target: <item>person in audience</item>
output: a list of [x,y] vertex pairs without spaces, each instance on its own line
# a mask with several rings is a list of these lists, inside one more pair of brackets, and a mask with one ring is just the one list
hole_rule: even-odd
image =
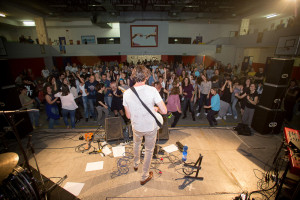
[[23,84],[23,80],[24,76],[22,73],[20,73],[15,80],[16,85],[21,86]]
[[61,73],[58,80],[57,81],[57,87],[59,91],[63,83],[63,81],[65,77],[65,73]]
[[96,95],[96,109],[98,113],[97,123],[100,125],[102,124],[101,121],[102,115],[104,111],[105,117],[106,118],[107,118],[109,114],[108,106],[105,103],[104,99],[105,93],[104,95],[105,89],[105,85],[102,83],[98,83],[100,84],[96,85],[97,94]]
[[218,120],[224,118],[222,119],[226,120],[226,115],[229,109],[230,109],[231,97],[233,90],[232,83],[229,76],[227,76],[224,84],[221,89],[221,90],[223,93],[223,94],[220,99],[220,108],[219,115],[216,119]]
[[56,78],[60,77],[59,76],[59,72],[56,66],[53,66],[52,70],[51,71],[51,75],[55,77]]
[[263,92],[263,82],[261,81],[259,81],[257,85],[257,90],[256,90],[258,94],[259,98],[260,101],[260,98]]
[[85,91],[85,80],[83,75],[79,76],[78,74],[77,76],[78,81],[79,79],[79,93],[81,96],[81,98],[84,110],[84,116],[86,120],[87,123],[89,115],[88,104],[88,100],[87,95]]
[[237,119],[238,116],[236,106],[239,99],[235,96],[238,95],[239,95],[240,91],[240,89],[239,85],[240,85],[238,80],[235,80],[233,86],[233,92],[231,98],[231,103],[232,101],[231,107],[232,105],[232,110],[233,118],[236,119]]
[[71,71],[72,69],[72,67],[68,61],[66,68],[65,66],[65,71]]
[[[70,84],[68,85],[70,90],[70,92],[73,96],[76,104],[78,106],[80,103],[80,97],[82,97],[78,95],[78,92],[76,86],[75,78],[72,76],[70,76],[68,83]],[[78,123],[83,117],[81,112],[80,109],[76,109],[75,112],[75,123]],[[74,73],[73,74],[75,77]]]
[[292,120],[293,116],[293,109],[295,104],[296,104],[298,93],[300,92],[299,89],[299,88],[295,79],[292,79],[289,84],[289,86],[286,93],[284,100],[284,108],[286,112],[285,118],[289,123]]
[[30,97],[30,98],[35,100],[35,102],[34,102],[37,109],[40,109],[40,100],[38,98],[38,91],[36,87],[36,85],[32,80],[31,82],[31,78],[27,77],[24,77],[23,80],[23,88],[24,86],[27,90],[27,96]]
[[[22,109],[28,109],[26,110],[34,109],[34,104],[35,100],[29,97],[27,94],[28,91],[26,87],[21,87],[20,89],[20,93],[19,97],[22,107]],[[34,129],[40,127],[39,120],[39,110],[35,109],[35,110],[28,111],[28,112],[32,125]]]
[[179,95],[180,91],[178,86],[180,85],[174,81],[174,86],[172,88],[171,93],[168,99],[167,108],[169,114],[171,112],[173,116],[175,116],[173,123],[172,122],[171,127],[175,127],[177,124],[180,118],[182,112],[181,109],[180,99]]
[[52,92],[52,87],[50,84],[46,84],[44,88],[45,98],[46,109],[47,119],[49,122],[48,127],[49,129],[53,129],[55,124],[57,125],[59,121],[60,117],[58,107],[57,105],[58,97],[55,98]]
[[[199,106],[197,115],[196,115],[197,117],[200,116],[203,105],[208,105],[209,103],[209,95],[211,87],[211,81],[208,81],[206,77],[207,76],[201,75],[201,77],[202,78],[198,79],[198,92]],[[207,108],[205,111],[206,115],[207,113]],[[200,80],[200,84],[199,82]]]
[[209,109],[207,116],[207,120],[208,120],[211,127],[218,125],[218,124],[215,118],[215,115],[217,115],[220,109],[220,97],[218,93],[218,88],[212,88],[210,92],[212,96],[211,100],[211,104],[209,105],[204,105],[204,108]]
[[72,129],[76,128],[75,127],[75,111],[78,107],[74,99],[74,96],[70,93],[69,86],[65,84],[62,84],[62,87],[61,92],[58,93],[53,96],[58,97],[61,99],[62,109],[62,113],[64,122],[68,130],[70,127],[68,121],[68,115],[70,115]]
[[166,90],[166,89],[162,87],[161,83],[158,81],[154,83],[154,86],[157,90],[164,101],[165,102],[167,101],[169,94],[168,90]]
[[115,117],[118,117],[118,113],[120,114],[126,124],[127,124],[128,120],[124,114],[124,110],[123,112],[124,106],[123,108],[122,101],[123,95],[122,91],[117,88],[117,86],[116,82],[112,82],[110,85],[112,92],[112,100],[111,109],[114,113]]
[[258,95],[256,91],[255,85],[253,82],[250,86],[250,91],[246,93],[246,97],[247,101],[246,103],[244,112],[242,118],[242,123],[248,125],[250,128],[251,126],[253,117],[255,109],[255,107],[258,102]]
[[78,68],[76,63],[74,63],[73,62],[72,67],[69,71],[75,73],[78,71]]
[[45,66],[43,70],[42,69],[41,74],[45,81],[47,78],[50,74],[50,73],[47,67]]
[[259,68],[259,71],[255,73],[254,78],[255,81],[254,82],[257,86],[259,83],[263,83],[264,78],[265,76],[263,68]]
[[123,78],[120,78],[118,86],[118,90],[119,88],[122,92],[123,94],[128,88],[129,90],[129,86],[125,84],[124,80],[125,81]]
[[248,73],[248,77],[254,77],[256,73],[253,67],[250,67],[250,71]]
[[187,116],[186,114],[188,107],[190,112],[191,112],[193,121],[195,121],[195,115],[193,107],[194,93],[195,95],[193,86],[190,82],[190,79],[187,77],[185,77],[183,82],[182,85],[182,92],[184,100],[183,101],[183,111],[184,115],[183,118],[184,120]]
[[[96,114],[94,109],[96,104],[96,96],[97,90],[96,92],[95,87],[98,83],[95,79],[94,75],[92,75],[89,77],[89,81],[86,81],[85,84],[85,93],[87,94],[88,104],[90,112],[90,118],[93,118],[96,122]],[[86,118],[86,121],[88,121],[88,118]]]
[[238,86],[240,91],[238,92],[240,93],[235,93],[235,97],[238,98],[238,99],[240,106],[240,110],[242,116],[245,108],[245,107],[247,99],[246,98],[246,92],[244,88],[244,84],[241,82],[239,82],[239,86]]
[[111,109],[112,97],[110,85],[111,82],[107,79],[107,75],[105,74],[102,75],[101,83],[103,83],[105,87],[105,97],[104,99],[107,106],[108,104],[109,110]]
[[207,79],[210,80],[211,80],[212,76],[213,78],[214,71],[211,66],[209,66],[206,72],[207,74]]

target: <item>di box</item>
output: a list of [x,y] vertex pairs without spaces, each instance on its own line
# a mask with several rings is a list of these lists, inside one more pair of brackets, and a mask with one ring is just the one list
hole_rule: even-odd
[[252,122],[252,128],[256,131],[262,134],[277,134],[280,132],[281,128],[284,118],[284,111],[280,109],[270,109],[260,105],[256,106]]
[[266,83],[264,83],[263,87],[263,91],[261,97],[259,101],[259,105],[272,109],[279,109],[281,106],[282,101],[285,95],[287,85],[277,85]]
[[265,82],[268,83],[278,85],[288,85],[292,71],[294,61],[293,59],[275,58],[271,58],[270,64],[268,67],[266,75],[266,79]]

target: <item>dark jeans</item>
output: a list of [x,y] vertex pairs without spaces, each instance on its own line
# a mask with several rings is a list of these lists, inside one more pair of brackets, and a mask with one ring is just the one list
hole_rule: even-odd
[[207,118],[211,127],[212,125],[213,127],[214,123],[218,123],[217,122],[215,118],[215,115],[218,114],[219,111],[215,111],[210,109],[208,112],[207,117]]
[[62,109],[62,113],[64,122],[66,126],[69,126],[68,119],[68,114],[70,115],[71,123],[71,127],[74,128],[75,128],[75,110],[72,110]]
[[[204,94],[200,93],[199,106],[198,112],[201,113],[201,109],[204,105],[208,105],[209,103],[209,99],[207,98],[207,94]],[[207,113],[207,109],[205,109],[206,111]]]
[[174,116],[175,117],[173,123],[172,122],[171,127],[175,127],[179,120],[181,115],[181,112],[180,114],[177,110],[176,112],[172,112],[172,113]]
[[185,117],[186,115],[186,113],[189,106],[189,111],[191,112],[193,119],[195,116],[193,108],[193,103],[190,98],[186,98],[185,96],[183,103],[183,113]]

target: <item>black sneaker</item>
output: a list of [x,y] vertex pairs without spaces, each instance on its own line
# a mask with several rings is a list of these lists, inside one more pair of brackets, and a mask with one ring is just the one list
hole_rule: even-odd
[[88,122],[88,118],[86,118],[85,121]]
[[181,118],[184,119],[188,116],[185,115]]

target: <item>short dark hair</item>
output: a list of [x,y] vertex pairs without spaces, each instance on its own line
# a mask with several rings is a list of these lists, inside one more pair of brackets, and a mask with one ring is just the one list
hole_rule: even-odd
[[133,77],[136,83],[137,82],[142,82],[144,81],[149,77],[150,73],[148,69],[144,66],[143,65],[139,65],[135,67],[132,72]]
[[65,84],[62,84],[62,94],[60,95],[65,96],[66,96],[70,93],[69,86]]
[[100,83],[95,86],[96,91],[98,91],[104,87],[105,85],[102,83]]

